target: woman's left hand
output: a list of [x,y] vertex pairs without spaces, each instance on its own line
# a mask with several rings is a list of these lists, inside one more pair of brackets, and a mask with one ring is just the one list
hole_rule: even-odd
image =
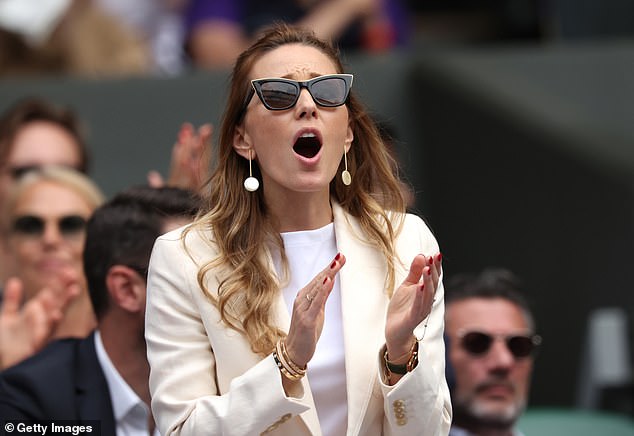
[[431,256],[417,255],[413,260],[407,277],[395,292],[388,306],[385,332],[387,351],[391,361],[399,356],[408,356],[413,343],[414,329],[428,316],[431,311],[435,293],[439,283],[441,271],[441,253]]

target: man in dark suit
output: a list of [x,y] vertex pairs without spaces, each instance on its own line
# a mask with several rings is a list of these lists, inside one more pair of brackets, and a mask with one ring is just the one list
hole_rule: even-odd
[[158,235],[191,221],[198,208],[199,199],[188,191],[175,188],[158,188],[140,187],[129,189],[119,194],[97,210],[88,222],[84,255],[84,269],[89,286],[91,299],[98,321],[98,328],[85,339],[64,339],[53,342],[38,354],[0,373],[0,419],[32,421],[63,420],[79,424],[98,421],[102,435],[137,434],[146,436],[155,432],[154,425],[149,406],[150,400],[148,385],[149,367],[146,357],[144,334],[144,321],[147,267],[153,244]]

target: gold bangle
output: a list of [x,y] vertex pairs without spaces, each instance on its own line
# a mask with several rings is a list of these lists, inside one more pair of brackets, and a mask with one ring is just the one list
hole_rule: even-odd
[[[397,356],[399,357],[393,359],[392,361],[399,361],[404,358],[412,355],[412,353],[418,342],[415,336],[413,336],[414,340],[414,342],[408,351],[400,356]],[[387,346],[386,348],[386,355],[387,353]]]
[[288,372],[288,371],[280,359],[279,355],[276,350],[275,352],[274,350],[273,355],[275,362],[283,376],[290,380],[294,380],[293,381],[297,380],[302,377],[299,377]]
[[301,368],[292,360],[288,354],[287,349],[285,343],[285,341],[281,340],[280,341],[280,347],[282,352],[283,358],[288,364],[294,372],[301,375],[302,376],[304,376],[306,372],[306,368]]
[[419,348],[418,343],[419,345],[418,340],[415,345],[415,349],[412,350],[412,353],[407,363],[407,372],[411,372],[414,368],[415,369],[418,363],[418,350]]
[[[283,341],[280,339],[276,344],[276,349],[274,353],[274,357],[278,366],[278,367],[284,376],[291,380],[298,380],[302,378],[305,374],[307,370],[302,370],[294,363],[289,363],[288,355],[286,355]],[[296,368],[300,370],[296,370]]]
[[283,375],[288,379],[293,380],[297,380],[296,376],[294,376],[288,372],[282,363],[276,350],[273,353],[273,357],[278,368],[282,374]]

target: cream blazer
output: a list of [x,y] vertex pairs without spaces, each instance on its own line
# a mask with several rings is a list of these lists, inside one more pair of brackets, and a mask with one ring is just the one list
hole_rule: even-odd
[[[271,355],[264,357],[253,353],[245,337],[223,323],[216,308],[203,293],[197,282],[198,267],[214,256],[214,245],[209,242],[210,234],[193,231],[188,233],[184,245],[181,239],[181,228],[160,237],[154,246],[149,267],[146,319],[146,337],[151,368],[150,381],[153,414],[161,434],[249,436],[262,434],[296,436],[322,434],[307,377],[297,382],[295,390],[287,396],[282,386],[282,377]],[[450,397],[444,375],[444,352],[443,335],[444,303],[442,282],[437,290],[434,304],[425,329],[422,323],[417,330],[418,337],[424,336],[419,345],[419,365],[392,387],[383,381],[384,368],[383,359],[385,317],[388,300],[384,286],[387,268],[381,254],[363,241],[361,229],[356,220],[334,203],[334,225],[338,250],[346,256],[346,264],[339,273],[341,291],[348,403],[348,435],[379,436],[448,435],[451,419]],[[430,231],[420,218],[408,214],[397,242],[397,251],[403,264],[397,267],[397,284],[403,280],[414,256],[419,253],[432,255],[438,252],[438,246]],[[290,317],[281,292],[275,310],[279,326],[288,332]],[[217,277],[208,273],[207,287],[212,291],[218,288]]]

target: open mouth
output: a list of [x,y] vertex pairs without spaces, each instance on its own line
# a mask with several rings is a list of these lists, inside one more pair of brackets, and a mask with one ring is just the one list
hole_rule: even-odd
[[319,138],[315,134],[311,133],[305,133],[297,139],[293,147],[294,152],[306,158],[311,158],[317,155],[321,148],[321,144]]

